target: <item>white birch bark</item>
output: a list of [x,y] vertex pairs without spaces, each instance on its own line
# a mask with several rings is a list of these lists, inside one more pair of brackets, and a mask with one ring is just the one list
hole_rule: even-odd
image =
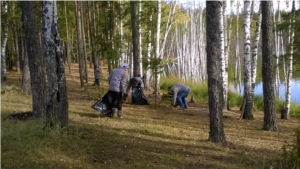
[[259,4],[258,18],[256,24],[255,34],[254,36],[252,48],[252,52],[251,69],[251,91],[252,97],[254,96],[254,92],[256,79],[257,63],[258,45],[260,36],[261,24],[261,18],[262,20],[261,13],[261,7]]
[[[274,36],[275,52],[275,68],[276,66],[275,71],[276,69],[275,74],[275,89],[276,95],[279,95],[280,80],[279,73],[279,54],[280,56],[279,51],[280,53],[279,44],[279,37],[278,33],[279,31],[277,29],[276,24],[274,24],[274,32],[275,32],[274,34],[275,38]],[[280,24],[280,11],[279,4],[281,3],[278,3],[278,21]],[[274,18],[273,16],[274,20],[273,23],[276,23],[276,15],[274,14]],[[276,9],[274,7],[274,12],[275,13],[276,13]]]
[[285,103],[285,110],[281,117],[281,118],[285,119],[289,119],[290,117],[290,105],[291,83],[292,78],[293,60],[294,36],[295,17],[295,1],[293,0],[292,5],[292,9],[291,16],[292,14],[290,25],[290,47],[289,56],[287,62],[287,81],[286,86]]
[[[221,75],[222,89],[223,103],[221,104],[224,104],[224,100],[226,96],[225,95],[225,66],[224,49],[224,24],[223,7],[221,7],[219,11],[221,12],[218,15],[219,18],[218,19],[220,24],[219,25],[220,39],[219,43],[220,53],[219,60],[220,58],[220,69]],[[224,108],[225,105],[221,106]]]
[[3,83],[6,78],[6,56],[5,52],[7,42],[8,34],[8,23],[7,19],[8,15],[7,13],[8,5],[8,1],[3,1],[4,8],[4,12],[6,15],[4,22],[4,24],[3,37],[1,37],[2,41],[1,42],[1,84]]
[[224,34],[224,54],[225,70],[224,74],[223,89],[223,109],[225,109],[227,108],[228,90],[228,55],[227,32],[227,9],[226,11],[227,5],[227,1],[224,1],[223,4],[223,16]]
[[251,15],[250,8],[250,1],[246,1],[246,0],[244,2],[244,20],[243,24],[244,42],[244,100],[245,108],[243,113],[242,111],[243,117],[248,119],[248,118],[252,119],[253,118],[252,111],[253,106],[252,105],[251,84],[251,58],[250,56],[251,46],[250,23],[250,13]]
[[[150,72],[150,62],[152,47],[151,39],[152,35],[151,28],[148,28],[148,36],[147,51],[147,64],[148,62],[146,69],[146,75],[144,80],[145,80],[144,86],[145,84],[145,89],[149,90],[150,88],[151,73]],[[151,24],[152,20],[152,14],[150,14],[149,17],[149,21]]]
[[[161,59],[159,50],[160,48],[160,34],[161,18],[161,0],[158,0],[157,3],[157,17],[156,34],[156,38],[155,55],[156,59]],[[155,74],[155,88],[154,93],[155,91],[155,96],[157,97],[159,96],[160,86],[160,76],[158,72],[156,70]],[[158,68],[155,69],[157,70]]]

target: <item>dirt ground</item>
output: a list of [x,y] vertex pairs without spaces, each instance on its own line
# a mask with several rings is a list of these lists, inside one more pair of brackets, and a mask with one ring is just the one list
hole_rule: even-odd
[[[101,88],[97,89],[93,84],[93,69],[89,67],[89,80],[85,87],[80,87],[78,69],[78,65],[72,66],[72,74],[70,75],[67,66],[66,69],[69,106],[69,119],[74,123],[80,123],[110,125],[116,128],[129,129],[125,131],[130,134],[135,128],[130,141],[128,139],[128,146],[132,144],[133,149],[137,151],[143,152],[144,157],[155,161],[154,158],[160,162],[161,167],[153,166],[148,166],[144,168],[242,168],[282,168],[281,159],[283,152],[283,147],[289,148],[294,140],[294,131],[299,125],[298,120],[293,118],[289,120],[281,120],[279,114],[277,120],[279,131],[275,132],[266,131],[262,130],[263,122],[263,112],[254,111],[254,120],[239,120],[240,112],[232,107],[232,111],[223,111],[225,133],[228,146],[221,147],[207,141],[209,132],[209,124],[208,107],[207,103],[198,103],[196,99],[194,103],[189,103],[189,108],[185,110],[179,110],[170,106],[169,100],[159,100],[154,98],[151,91],[145,91],[146,96],[149,98],[151,105],[131,105],[130,95],[123,106],[123,110],[124,118],[121,123],[116,117],[112,119],[100,116],[99,113],[90,108],[94,102],[106,93],[107,89],[107,74],[102,75],[101,84]],[[13,71],[9,71],[7,85],[14,84],[20,84],[20,73]],[[176,157],[175,163],[171,164],[173,160],[165,160],[169,158],[163,156],[157,159],[154,154],[160,154],[163,150],[165,156],[174,154]],[[93,157],[96,161],[100,161],[104,163],[103,159],[108,158],[107,153],[104,158],[103,153]],[[144,144],[151,144],[147,142],[152,141],[151,147],[137,146],[139,142],[133,143],[135,139]],[[122,159],[131,161],[130,154],[126,158],[122,156]],[[2,108],[8,100],[2,101]],[[102,68],[102,72],[106,72],[106,68]],[[107,124],[107,120],[111,120],[111,124]],[[114,155],[111,159],[119,158]],[[172,142],[172,146],[166,144]],[[191,159],[196,160],[191,163]],[[158,144],[154,147],[152,144]],[[119,152],[124,149],[118,149]],[[138,167],[133,165],[130,167]],[[112,166],[108,168],[116,168]]]

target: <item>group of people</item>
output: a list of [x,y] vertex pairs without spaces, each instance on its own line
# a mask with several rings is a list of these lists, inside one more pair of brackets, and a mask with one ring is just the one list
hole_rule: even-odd
[[[132,88],[132,103],[143,104],[149,104],[147,99],[142,90],[143,79],[139,73],[136,77],[131,78],[128,87],[126,82],[127,80],[127,70],[129,67],[127,63],[122,63],[119,67],[113,70],[108,77],[109,87],[109,93],[111,97],[111,104],[108,104],[106,109],[110,111],[109,117],[113,117],[114,115],[115,108],[117,108],[117,114],[118,118],[123,118],[122,111],[122,107],[123,99],[127,99],[130,88]],[[172,104],[176,108],[179,104],[181,110],[188,108],[187,97],[190,92],[190,88],[188,86],[181,84],[177,84],[169,88],[169,93],[173,95],[173,99]],[[95,75],[95,83],[99,86],[100,81],[100,77]],[[95,70],[100,67],[95,66]],[[96,77],[99,79],[97,81]]]

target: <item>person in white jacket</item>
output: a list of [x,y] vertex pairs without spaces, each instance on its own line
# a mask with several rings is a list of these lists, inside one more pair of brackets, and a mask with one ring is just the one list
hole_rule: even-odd
[[[110,74],[108,78],[109,86],[109,92],[110,92],[112,96],[112,100],[111,105],[108,105],[108,109],[113,110],[113,106],[114,108],[116,106],[118,110],[118,118],[123,118],[122,113],[122,100],[123,96],[127,98],[128,94],[126,91],[126,84],[127,74],[128,64],[126,63],[122,63],[119,67],[119,68],[114,69]],[[112,118],[114,113],[112,110]],[[113,104],[117,103],[116,104],[116,105]]]
[[177,106],[176,101],[179,105],[181,110],[189,108],[188,107],[187,100],[186,98],[190,92],[190,88],[188,86],[181,84],[177,84],[175,85],[169,89],[169,92],[173,95],[173,99],[172,104],[175,108]]

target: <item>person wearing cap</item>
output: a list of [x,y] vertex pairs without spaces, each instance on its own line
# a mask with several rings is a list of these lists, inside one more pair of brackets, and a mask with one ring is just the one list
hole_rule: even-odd
[[127,86],[126,93],[129,93],[130,89],[131,87],[132,89],[132,103],[134,103],[134,95],[136,90],[140,88],[141,88],[141,87],[143,83],[143,79],[139,73],[136,77],[132,77],[129,81],[129,85]]
[[169,88],[169,93],[173,95],[172,105],[175,107],[179,104],[180,108],[179,109],[181,110],[186,109],[188,108],[187,101],[186,97],[187,97],[190,92],[190,88],[188,86],[181,84],[178,84],[174,85],[175,86]]
[[123,96],[125,97],[129,96],[128,95],[126,91],[126,84],[127,74],[126,70],[128,69],[128,65],[127,63],[123,63],[121,64],[120,64],[119,68],[115,68],[110,74],[108,77],[109,87],[109,92],[111,93],[112,97],[112,104],[110,105],[108,105],[108,109],[112,110],[112,118],[114,114],[113,108],[115,107],[114,103],[116,103],[116,106],[118,110],[117,116],[118,114],[118,118],[122,118],[122,100]]

